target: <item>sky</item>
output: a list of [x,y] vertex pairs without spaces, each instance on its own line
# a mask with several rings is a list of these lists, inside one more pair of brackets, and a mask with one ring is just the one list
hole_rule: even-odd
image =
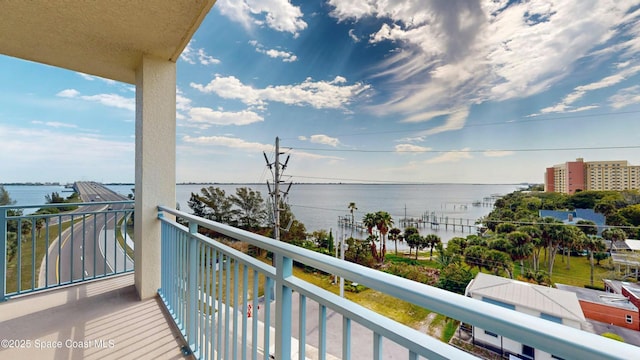
[[[640,1],[612,0],[516,1],[480,0],[389,1],[385,0],[218,0],[177,62],[177,182],[263,183],[272,178],[262,152],[273,162],[276,136],[289,161],[282,180],[296,182],[462,183],[543,183],[545,168],[581,157],[586,161],[625,160],[640,166]],[[0,55],[0,183],[97,181],[133,183],[134,177],[135,86]]]

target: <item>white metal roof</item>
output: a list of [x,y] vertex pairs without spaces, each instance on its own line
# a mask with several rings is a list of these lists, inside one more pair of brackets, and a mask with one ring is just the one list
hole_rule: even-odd
[[484,297],[520,307],[527,308],[538,312],[581,322],[586,321],[576,294],[571,292],[496,276],[479,272],[467,289],[468,294],[475,298],[480,298]]
[[626,239],[625,242],[631,251],[640,251],[640,240],[630,239]]

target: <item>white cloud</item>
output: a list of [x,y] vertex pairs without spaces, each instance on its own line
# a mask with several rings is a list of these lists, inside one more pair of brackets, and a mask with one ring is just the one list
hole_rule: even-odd
[[[201,137],[183,136],[183,141],[190,144],[206,146],[211,146],[224,147],[244,151],[248,153],[272,152],[274,148],[273,144],[264,144],[256,142],[249,142],[236,137],[224,136],[199,136]],[[290,152],[297,159],[301,158],[313,160],[319,160],[340,161],[345,159],[338,157],[321,155],[302,151],[290,150]]]
[[202,136],[198,137],[184,136],[183,141],[194,144],[205,145],[220,146],[251,152],[267,152],[273,150],[273,145],[269,144],[263,144],[255,142],[248,142],[239,138],[223,136]]
[[330,137],[326,135],[321,134],[318,134],[310,136],[309,141],[312,143],[327,145],[334,147],[337,147],[340,143],[340,141],[336,138]]
[[274,49],[267,49],[261,44],[254,40],[249,42],[253,47],[254,45],[256,52],[264,54],[272,58],[281,58],[283,62],[293,62],[297,61],[297,56],[290,52]]
[[430,151],[433,149],[429,147],[427,147],[419,146],[411,144],[399,144],[395,146],[395,151],[400,153],[405,152],[415,153],[420,152],[425,152]]
[[222,61],[214,57],[207,54],[203,48],[199,48],[195,49],[193,45],[195,41],[191,40],[187,45],[181,54],[179,58],[190,64],[196,64],[196,61],[202,65],[207,65],[218,64]]
[[40,125],[44,125],[49,127],[58,128],[77,128],[77,126],[78,125],[59,122],[50,122],[36,121],[32,121],[33,124]]
[[[448,115],[444,123],[440,125],[419,133],[418,136],[423,135],[433,135],[444,132],[458,130],[462,129],[466,123],[469,113],[469,108],[462,108],[458,109],[454,109],[450,111],[440,113],[443,115]],[[430,113],[432,114],[438,114],[437,113]]]
[[608,99],[609,102],[612,108],[618,109],[634,104],[640,103],[640,85],[636,85],[634,86],[622,89]]
[[77,90],[73,89],[66,89],[57,93],[56,96],[68,98],[74,98],[78,96],[79,96],[80,93]]
[[97,79],[102,81],[110,85],[113,85],[117,83],[115,80],[108,79],[96,76],[85,74],[86,73],[77,72],[77,74],[81,76],[84,79],[89,81],[93,81]]
[[614,74],[603,78],[597,81],[584,85],[578,86],[559,103],[542,109],[539,111],[543,114],[552,113],[576,112],[590,110],[599,107],[595,105],[584,106],[576,108],[577,107],[571,106],[585,96],[588,92],[607,88],[618,84],[640,72],[640,65],[629,67],[630,62],[626,62],[623,66],[617,64],[616,68],[621,70]]
[[470,152],[469,153],[470,148],[464,148],[458,151],[453,151],[447,152],[435,157],[425,161],[424,163],[428,164],[445,163],[453,163],[473,158]]
[[297,37],[301,31],[307,28],[307,24],[303,19],[303,14],[298,6],[294,6],[287,0],[218,0],[215,7],[223,15],[243,25],[249,31],[254,25],[261,26],[265,25],[272,29],[277,31],[290,33]]
[[264,121],[263,117],[254,112],[247,110],[236,112],[230,112],[218,111],[205,107],[194,107],[188,110],[190,121],[212,125],[220,125],[224,126],[229,125],[238,125],[236,126],[246,125],[258,122]]
[[135,98],[129,98],[116,94],[107,94],[85,95],[81,95],[77,90],[73,89],[66,89],[57,93],[56,96],[66,98],[71,98],[84,100],[86,101],[99,103],[106,106],[128,110],[135,111]]
[[16,174],[27,173],[35,168],[42,168],[43,164],[56,164],[56,167],[47,169],[47,176],[54,178],[73,180],[86,176],[86,170],[96,168],[96,164],[100,164],[100,168],[108,169],[111,173],[116,169],[133,174],[134,152],[134,142],[131,138],[126,141],[109,140],[94,134],[88,134],[67,129],[59,129],[55,126],[31,129],[25,128],[16,128],[0,125],[0,141],[3,145],[3,151],[0,155],[0,163],[10,165],[12,170],[4,169]]
[[348,33],[349,37],[356,43],[360,41],[360,39],[355,33],[354,29],[350,29]]
[[[387,87],[393,89],[391,97],[387,102],[373,106],[371,110],[381,115],[404,114],[409,122],[431,118],[433,112],[441,112],[490,101],[501,101],[516,98],[523,98],[546,91],[549,87],[573,73],[573,69],[582,66],[581,60],[587,57],[611,57],[611,51],[617,52],[624,61],[636,57],[640,53],[639,10],[631,11],[638,3],[634,1],[612,1],[606,0],[549,2],[472,1],[462,0],[438,1],[335,0],[328,0],[332,15],[338,22],[350,21],[357,25],[360,20],[374,17],[383,24],[369,35],[369,42],[392,43],[399,48],[373,70]],[[612,46],[611,41],[614,37],[630,39],[623,43]],[[579,108],[551,107],[561,111],[574,111]],[[598,86],[606,86],[617,79],[610,78]],[[594,88],[587,86],[580,91],[590,91]],[[576,93],[573,102],[582,96]],[[632,67],[627,64],[620,69]]]
[[317,109],[344,109],[352,100],[370,87],[361,83],[350,85],[341,85],[347,82],[345,78],[338,76],[333,81],[313,81],[310,77],[298,85],[286,85],[270,86],[260,89],[244,84],[238,79],[232,76],[226,77],[216,76],[212,81],[205,85],[190,83],[192,87],[204,93],[213,93],[225,99],[237,99],[248,105],[255,105],[262,106],[271,101],[300,106],[309,105]]
[[204,65],[219,64],[220,60],[213,57],[207,54],[204,50],[205,49],[200,48],[199,50],[198,48],[198,59],[201,64]]

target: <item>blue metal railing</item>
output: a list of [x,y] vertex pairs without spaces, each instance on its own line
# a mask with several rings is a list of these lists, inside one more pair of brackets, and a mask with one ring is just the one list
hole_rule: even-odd
[[[294,276],[292,271],[293,261],[346,278],[402,300],[541,350],[560,358],[599,359],[628,359],[638,357],[639,348],[590,333],[374,270],[181,212],[160,205],[159,218],[162,223],[162,282],[159,294],[198,359],[268,359],[273,354],[276,359],[307,358],[326,359],[332,357],[326,348],[336,342],[341,343],[340,353],[332,356],[344,359],[361,358],[364,345],[371,355],[365,358],[383,359],[384,347],[394,343],[395,358],[462,359],[475,357],[463,351],[376,313]],[[274,267],[198,233],[199,226],[272,253],[277,260]],[[308,315],[313,302],[318,304],[317,323],[318,339],[314,346],[307,343],[307,323],[314,319]],[[342,316],[341,334],[328,333],[328,311]],[[360,329],[367,328],[372,336],[363,344]],[[271,290],[275,289],[275,313],[271,314]],[[172,217],[181,218],[188,226],[179,225]],[[258,317],[254,311],[261,306]]]
[[[66,204],[52,204],[28,206],[0,206],[0,302],[13,296],[112,275],[133,271],[133,261],[118,242],[118,234],[126,238],[122,225],[133,215],[133,201],[116,201]],[[49,209],[62,207],[75,210],[48,214],[42,213],[23,214],[25,209]]]

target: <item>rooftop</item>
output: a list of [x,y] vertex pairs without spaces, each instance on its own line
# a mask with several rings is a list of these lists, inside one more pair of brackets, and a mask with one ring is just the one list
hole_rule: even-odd
[[585,322],[585,318],[576,296],[574,293],[553,288],[547,287],[482,273],[478,273],[469,285],[467,289],[467,293],[477,296],[489,298],[495,300],[528,308],[565,319],[569,319],[581,322]]
[[559,284],[555,284],[558,289],[575,293],[579,300],[608,305],[609,306],[616,307],[637,312],[638,308],[625,297],[621,295],[609,293],[602,291],[567,285]]

